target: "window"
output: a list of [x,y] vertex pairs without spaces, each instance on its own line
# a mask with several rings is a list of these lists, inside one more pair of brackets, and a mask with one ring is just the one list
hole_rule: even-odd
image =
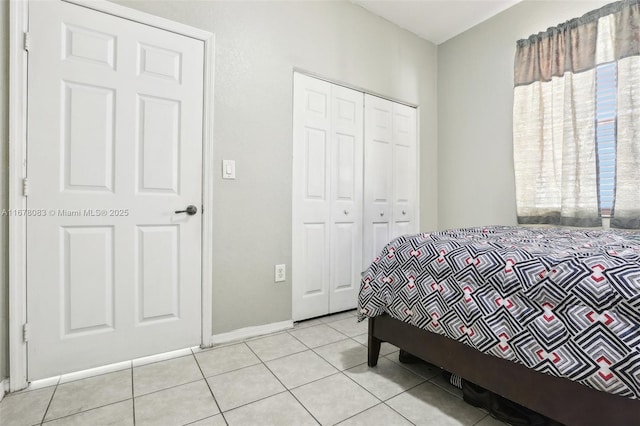
[[519,223],[542,223],[584,227],[602,226],[605,217],[613,228],[640,229],[640,1],[625,2],[611,4],[517,42],[514,71],[513,135],[517,217]]
[[596,144],[598,179],[599,212],[602,217],[610,217],[613,211],[615,196],[616,166],[616,143],[617,85],[616,81],[617,67],[616,62],[598,65],[596,71]]

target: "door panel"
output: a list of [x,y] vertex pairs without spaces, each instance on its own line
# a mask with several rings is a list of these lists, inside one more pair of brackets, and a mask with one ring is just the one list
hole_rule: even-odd
[[305,166],[306,200],[326,201],[326,192],[327,176],[326,172],[327,160],[326,155],[328,147],[328,136],[326,130],[311,129],[305,129],[306,152],[305,159]]
[[61,122],[64,144],[64,156],[65,164],[61,165],[65,173],[65,189],[74,190],[113,191],[114,166],[113,162],[115,113],[114,96],[115,90],[96,86],[66,82],[62,82],[64,94]]
[[365,147],[364,154],[365,158],[364,205],[364,234],[363,269],[367,268],[380,251],[389,240],[391,230],[390,225],[393,214],[393,174],[394,170],[393,143],[393,102],[381,98],[365,94]]
[[[326,226],[323,222],[319,224],[305,224],[305,231],[304,263],[302,265],[304,289],[302,296],[304,299],[320,296],[323,301],[327,295],[326,283],[328,278],[327,266],[325,253],[326,243]],[[324,311],[323,303],[320,312]]]
[[62,296],[63,302],[64,325],[63,338],[80,333],[94,333],[114,329],[114,296],[115,292],[114,273],[114,250],[113,227],[106,227],[61,227],[63,235],[62,260],[63,292]]
[[115,34],[101,32],[84,27],[63,23],[63,29],[64,39],[63,43],[64,59],[78,60],[106,66],[115,70],[115,61],[116,55],[115,48],[117,37]]
[[330,213],[331,201],[327,196],[331,183],[328,168],[331,154],[330,125],[331,116],[330,85],[331,84],[294,73],[294,83],[293,188],[292,233],[292,289],[293,297],[292,314],[295,321],[328,313],[330,288]]
[[138,113],[136,117],[138,156],[140,160],[138,167],[138,192],[178,193],[179,173],[178,157],[180,152],[180,102],[175,100],[169,100],[146,96],[138,96]]
[[417,232],[416,222],[414,219],[416,204],[415,200],[417,195],[417,162],[416,135],[417,131],[416,114],[416,109],[402,104],[393,103],[393,152],[394,163],[393,186],[393,201],[394,207],[393,220],[394,224],[391,239],[402,235]]
[[181,84],[182,66],[181,55],[179,51],[173,51],[161,47],[143,43],[138,43],[138,55],[140,59],[139,66],[139,75],[145,75],[151,77],[168,79]]
[[365,95],[365,168],[364,235],[363,268],[367,268],[388,242],[398,236],[417,231],[416,222],[417,166],[416,131],[416,109],[371,95]]
[[32,380],[196,345],[201,342],[201,217],[173,214],[190,204],[201,206],[203,70],[204,44],[200,41],[64,2],[30,2],[30,32],[34,47],[29,51],[28,170],[30,192],[27,202],[29,209],[47,211],[45,216],[27,218],[27,311],[32,335],[28,345],[28,377]]
[[349,223],[334,223],[333,236],[334,236],[333,267],[334,271],[333,278],[333,291],[344,291],[354,287],[353,281],[354,246],[355,234],[359,233],[354,225]]
[[391,235],[389,222],[373,222],[371,225],[372,232],[371,251],[374,255],[372,261],[377,257],[385,246],[390,240],[390,235]]
[[137,233],[136,285],[138,302],[138,312],[137,319],[140,323],[172,318],[179,318],[179,297],[180,291],[179,262],[179,225],[165,225],[163,226],[138,226]]
[[362,180],[363,148],[362,141],[363,97],[362,93],[303,75],[294,72],[293,202],[293,252],[292,256],[293,320],[299,320],[356,307],[360,279],[362,234]]
[[331,294],[329,300],[329,313],[355,308],[357,304],[357,295],[361,278],[362,250],[363,151],[363,93],[335,85],[331,85],[333,111],[332,128],[333,156],[329,168],[332,178],[332,216],[331,247],[332,253],[331,276]]
[[355,201],[356,185],[356,177],[354,168],[357,143],[353,135],[336,134],[336,155],[337,159],[336,170],[337,175],[335,191],[337,200],[344,201]]

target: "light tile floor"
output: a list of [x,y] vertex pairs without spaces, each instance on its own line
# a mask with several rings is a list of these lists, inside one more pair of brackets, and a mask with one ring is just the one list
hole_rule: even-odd
[[99,426],[104,425],[194,425],[207,426],[232,425],[364,425],[368,426],[417,425],[469,425],[488,426],[503,425],[485,412],[465,403],[459,390],[442,379],[439,369],[428,365],[405,365],[398,362],[398,348],[384,343],[377,368],[369,368],[366,363],[367,324],[356,322],[355,310],[298,323],[291,330],[205,350],[195,350],[175,358],[148,364],[134,363],[130,368],[78,380],[59,380],[56,385],[7,395],[0,403],[0,426],[63,425]]

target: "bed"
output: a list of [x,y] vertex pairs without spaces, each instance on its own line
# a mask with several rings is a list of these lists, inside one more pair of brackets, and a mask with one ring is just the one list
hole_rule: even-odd
[[358,303],[358,318],[369,320],[368,365],[376,366],[381,342],[385,341],[478,385],[567,425],[640,425],[640,238],[632,232],[601,230],[577,231],[516,227],[482,227],[403,236],[391,241],[363,274]]

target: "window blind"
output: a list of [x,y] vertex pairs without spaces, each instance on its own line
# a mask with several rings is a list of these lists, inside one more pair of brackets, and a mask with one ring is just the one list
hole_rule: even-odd
[[614,209],[616,172],[616,142],[617,86],[616,82],[617,66],[616,62],[597,65],[596,72],[596,145],[598,176],[598,186],[599,208],[601,216],[607,217],[611,215]]

